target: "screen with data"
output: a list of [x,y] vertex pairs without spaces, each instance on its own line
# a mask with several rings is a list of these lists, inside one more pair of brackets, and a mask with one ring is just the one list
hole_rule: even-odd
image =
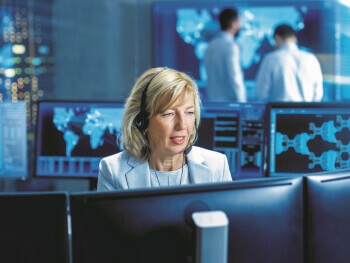
[[0,123],[1,121],[0,130],[0,177],[5,178],[18,178],[25,179],[28,175],[27,156],[27,143],[26,108],[26,104],[23,100],[16,103],[0,103]]
[[202,112],[201,121],[198,132],[198,139],[196,145],[209,149],[224,153],[227,157],[232,177],[235,179],[246,178],[259,177],[263,176],[263,153],[264,131],[264,122],[265,104],[248,104],[226,103],[205,103],[202,108]]
[[350,168],[350,160],[349,156],[350,150],[350,104],[346,105],[342,104],[302,104],[271,104],[268,108],[269,121],[268,164],[268,171],[270,176],[275,176],[294,175],[302,173],[308,173],[324,171],[333,171],[339,169]]
[[121,151],[122,147],[120,143],[121,133],[122,118],[124,111],[124,106],[122,103],[102,102],[75,102],[43,101],[39,103],[36,139],[36,176],[78,177],[97,177],[98,173],[98,165],[102,157],[114,154]]
[[256,99],[255,88],[255,77],[262,59],[266,53],[273,50],[275,45],[273,36],[274,28],[281,23],[289,24],[293,27],[297,34],[299,46],[316,54],[321,64],[326,88],[330,85],[334,85],[334,73],[336,43],[335,8],[333,1],[261,1],[191,1],[159,2],[153,3],[153,58],[154,66],[166,66],[190,73],[196,80],[201,91],[206,89],[207,76],[203,61],[205,53],[209,43],[220,30],[218,15],[225,7],[235,7],[240,14],[242,27],[236,40],[240,48],[240,60],[244,74],[244,78],[248,99]]

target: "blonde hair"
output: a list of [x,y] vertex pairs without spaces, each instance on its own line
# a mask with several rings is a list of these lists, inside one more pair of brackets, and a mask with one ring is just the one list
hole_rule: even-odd
[[126,102],[122,126],[122,141],[124,149],[133,156],[141,160],[145,160],[149,158],[149,148],[147,138],[138,128],[135,124],[135,119],[140,111],[142,94],[147,84],[152,77],[155,76],[151,81],[148,86],[146,94],[146,109],[149,114],[148,117],[152,117],[161,112],[168,110],[180,96],[184,96],[184,104],[190,96],[193,96],[194,106],[194,113],[197,127],[193,131],[189,139],[189,145],[191,145],[194,140],[196,131],[200,120],[200,100],[197,86],[193,79],[186,74],[173,69],[165,68],[151,68],[143,73],[136,81]]

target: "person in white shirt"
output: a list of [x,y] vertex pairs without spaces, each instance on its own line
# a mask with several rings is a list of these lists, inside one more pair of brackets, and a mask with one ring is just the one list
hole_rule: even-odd
[[240,22],[240,18],[237,11],[234,9],[225,9],[219,14],[219,19],[221,28],[221,32],[210,42],[205,54],[204,63],[207,74],[207,90],[208,100],[215,101],[246,102],[246,92],[243,80],[243,75],[239,60],[240,54],[239,48],[235,40],[235,36],[237,36],[241,26]]
[[264,58],[257,73],[256,82],[256,91],[259,98],[263,100],[274,101],[307,102],[317,102],[322,100],[323,94],[323,81],[321,69],[319,62],[314,54],[305,51],[298,48],[297,43],[297,39],[294,29],[288,25],[283,24],[276,27],[274,34],[277,50],[268,53]]

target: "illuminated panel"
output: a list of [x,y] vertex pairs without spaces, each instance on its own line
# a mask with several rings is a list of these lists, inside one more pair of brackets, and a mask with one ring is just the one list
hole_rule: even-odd
[[36,139],[36,176],[84,178],[91,177],[97,177],[98,173],[98,165],[102,157],[122,151],[122,147],[118,140],[121,138],[121,126],[124,109],[124,105],[119,103],[97,102],[70,102],[40,101],[39,106]]
[[24,179],[27,175],[27,147],[26,124],[26,106],[24,102],[10,103],[0,103],[0,173],[0,177],[6,177],[4,178],[12,177]]
[[[258,0],[248,1],[189,1],[155,2],[152,9],[153,19],[153,66],[166,66],[190,73],[196,80],[201,91],[206,89],[207,76],[203,61],[205,52],[210,42],[220,30],[218,18],[220,11],[224,8],[234,6],[240,12],[242,28],[236,40],[240,47],[240,60],[244,75],[244,80],[248,98],[255,99],[255,76],[264,55],[273,49],[274,45],[273,31],[276,26],[282,23],[290,24],[296,31],[300,47],[315,53],[320,62],[324,77],[325,99],[333,99],[336,80],[335,71],[335,57],[340,48],[336,48],[337,29],[334,27],[335,21],[334,1],[262,1]],[[344,8],[344,17],[349,18],[349,10]],[[346,23],[341,23],[342,27]]]
[[336,93],[336,100],[350,100],[350,15],[350,1],[346,0],[339,0],[336,11],[338,12],[336,16],[337,20],[335,24],[336,34],[337,37],[335,42],[337,47],[336,58],[337,59],[336,78],[338,86],[338,89]]
[[332,171],[346,168],[350,168],[350,160],[349,156],[350,148],[350,120],[349,105],[344,107],[332,106],[325,104],[320,104],[319,107],[298,106],[287,108],[272,108],[270,112],[270,131],[269,136],[270,140],[269,161],[269,172],[271,176],[293,175],[300,173],[307,173],[323,171]]
[[38,0],[28,1],[24,0],[8,1],[1,1],[0,10],[0,101],[10,101],[15,102],[19,100],[24,100],[27,105],[27,123],[28,131],[32,131],[37,114],[37,110],[36,101],[51,95],[53,90],[53,69],[54,63],[53,54],[52,31],[52,0]]
[[236,179],[241,178],[246,178],[259,177],[263,176],[263,151],[264,133],[263,129],[265,108],[265,104],[211,103],[207,103],[203,105],[203,110],[198,138],[196,145],[209,149],[224,153],[227,157],[232,177]]

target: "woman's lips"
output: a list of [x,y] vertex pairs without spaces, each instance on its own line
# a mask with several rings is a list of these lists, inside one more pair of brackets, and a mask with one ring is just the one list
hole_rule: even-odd
[[177,145],[182,145],[185,141],[186,136],[173,136],[175,137],[170,137],[171,142]]

